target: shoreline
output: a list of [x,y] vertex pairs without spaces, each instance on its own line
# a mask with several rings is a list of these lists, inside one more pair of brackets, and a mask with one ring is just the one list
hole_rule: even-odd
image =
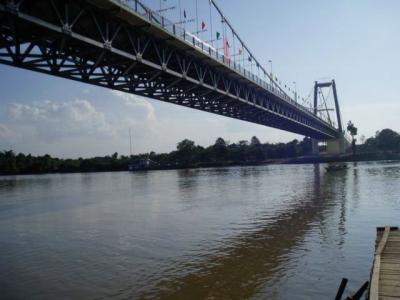
[[376,161],[395,160],[400,160],[400,153],[360,153],[353,156],[352,154],[336,155],[330,155],[322,154],[318,156],[304,156],[291,158],[273,159],[269,159],[262,161],[225,162],[201,162],[193,164],[168,166],[155,166],[146,168],[142,168],[130,171],[126,165],[126,168],[103,170],[88,170],[66,171],[42,172],[29,172],[7,173],[0,173],[0,176],[35,175],[60,174],[93,173],[118,172],[136,172],[151,171],[174,170],[196,169],[205,168],[217,168],[241,166],[252,166],[275,165],[279,164],[283,165],[290,164],[317,164],[326,163],[349,162]]

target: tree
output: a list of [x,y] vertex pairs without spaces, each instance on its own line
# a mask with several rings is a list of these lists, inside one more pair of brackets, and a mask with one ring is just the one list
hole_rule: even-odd
[[196,147],[195,142],[187,139],[184,139],[184,140],[178,143],[177,146],[177,159],[184,164],[187,164],[191,162],[193,157],[196,153]]
[[218,137],[215,142],[214,145],[215,146],[221,147],[225,147],[227,146],[227,142],[223,139],[224,138]]
[[0,170],[5,173],[8,174],[14,174],[18,172],[16,157],[15,153],[11,150],[9,151],[3,151],[5,152],[1,153],[0,160]]
[[306,155],[310,155],[312,152],[312,142],[310,138],[304,137],[302,141],[299,144],[300,151],[299,151],[302,156]]
[[396,151],[398,150],[399,142],[399,137],[400,137],[398,133],[390,129],[382,129],[384,130],[380,131],[376,137],[376,144],[378,148],[378,149],[382,150],[391,151]]
[[209,161],[226,161],[227,159],[227,152],[228,152],[227,148],[228,144],[223,138],[219,137],[215,142],[213,146],[208,149],[210,151],[207,151],[209,157],[208,158]]
[[240,147],[247,147],[249,144],[250,143],[246,140],[240,140],[238,143]]
[[179,152],[183,152],[192,151],[195,147],[195,142],[187,139],[185,139],[183,140],[177,144],[177,149]]
[[254,135],[251,139],[251,143],[250,141],[251,146],[257,146],[261,145],[261,143],[259,139],[255,136]]
[[349,120],[347,127],[347,129],[350,134],[352,138],[352,140],[351,145],[352,143],[352,149],[353,155],[355,155],[356,149],[356,141],[355,136],[357,135],[358,129],[358,128],[354,126],[354,124],[350,121]]

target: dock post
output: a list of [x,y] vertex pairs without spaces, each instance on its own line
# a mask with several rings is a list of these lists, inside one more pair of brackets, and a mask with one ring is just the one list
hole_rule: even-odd
[[343,278],[339,287],[337,294],[335,298],[335,300],[341,300],[346,286],[348,281],[348,279],[347,278]]

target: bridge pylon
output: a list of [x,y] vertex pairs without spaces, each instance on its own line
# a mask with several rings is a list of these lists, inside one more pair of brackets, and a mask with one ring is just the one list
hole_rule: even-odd
[[[314,102],[313,111],[314,115],[317,115],[319,111],[326,111],[328,117],[328,121],[332,126],[333,124],[329,114],[329,111],[335,110],[337,123],[338,135],[336,139],[327,140],[327,154],[344,154],[346,149],[346,141],[343,128],[342,123],[340,108],[338,99],[336,85],[335,80],[327,82],[319,82],[315,81],[314,88]],[[331,109],[326,106],[326,102],[323,96],[322,99],[324,103],[325,108],[321,109],[318,108],[318,96],[320,92],[323,95],[321,90],[325,88],[332,88],[335,107],[334,109]],[[312,139],[312,155],[319,155],[319,148],[318,144],[320,140]]]

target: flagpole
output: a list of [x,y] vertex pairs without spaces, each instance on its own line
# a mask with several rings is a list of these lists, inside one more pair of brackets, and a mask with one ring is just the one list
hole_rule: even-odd
[[183,10],[184,22],[183,20],[184,28],[184,32],[186,32],[186,10],[185,9]]
[[179,10],[180,20],[180,24],[182,24],[182,13],[181,4],[181,0],[178,0]]
[[233,45],[234,63],[235,65],[236,59],[236,54],[235,41],[235,37],[232,31],[232,41]]
[[212,9],[211,0],[209,0],[210,14],[210,36],[211,44],[213,47],[213,33],[212,18]]
[[130,142],[130,156],[132,156],[132,143],[131,132],[131,128],[129,128],[129,132]]
[[199,38],[198,30],[199,32],[199,28],[198,13],[198,0],[195,0],[196,12],[196,30],[197,34],[196,34]]

